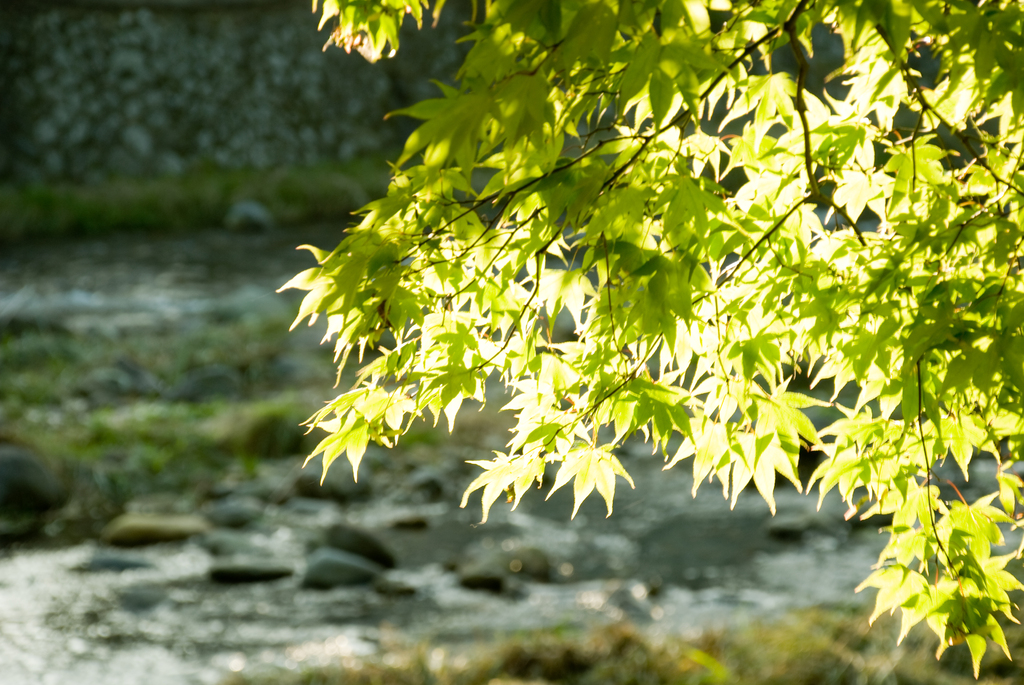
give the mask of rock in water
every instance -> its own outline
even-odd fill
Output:
[[[225,226],[229,229],[239,231],[265,231],[273,228],[275,224],[274,218],[270,211],[261,203],[251,200],[243,200],[235,203],[229,208],[224,220]]]
[[[119,516],[109,523],[101,533],[101,539],[106,543],[119,546],[135,546],[181,540],[207,531],[212,527],[204,518],[192,515],[169,515],[133,513]]]
[[[251,497],[228,497],[213,503],[205,513],[208,520],[217,526],[232,528],[241,528],[262,515],[263,508],[259,501]]]
[[[414,595],[416,592],[416,588],[403,581],[397,579],[381,576],[376,579],[373,586],[375,591],[379,594],[389,597],[402,597]]]
[[[502,563],[488,563],[482,560],[475,560],[460,567],[458,572],[459,582],[463,587],[476,590],[486,590],[499,593],[505,589],[507,571]]]
[[[132,612],[141,612],[150,610],[167,599],[168,594],[165,589],[154,585],[145,584],[128,587],[120,591],[120,602],[123,609]]]
[[[509,570],[513,573],[526,575],[536,581],[547,583],[550,579],[550,562],[546,553],[536,548],[523,546],[507,554]]]
[[[65,499],[65,493],[54,475],[28,450],[11,444],[0,444],[0,511],[4,510],[16,512],[40,512],[59,507]]]
[[[147,568],[153,568],[154,565],[144,558],[101,551],[97,551],[90,560],[78,568],[85,572],[114,572],[118,573],[128,570]]]
[[[317,550],[309,556],[307,570],[303,583],[305,587],[327,589],[335,587],[365,584],[374,580],[383,570],[381,566],[360,556],[332,548],[325,547]]]
[[[804,512],[796,513],[778,513],[767,522],[767,531],[770,536],[779,540],[794,541],[800,540],[805,533],[817,527],[818,523],[813,514]]]
[[[406,486],[414,496],[429,502],[434,502],[443,499],[446,493],[447,480],[442,472],[435,468],[427,466],[416,468],[406,481]]]
[[[396,564],[393,554],[384,545],[368,532],[348,525],[339,523],[329,527],[324,540],[328,546],[366,558],[385,568],[394,568]]]
[[[199,544],[213,555],[223,557],[252,555],[258,553],[258,548],[252,542],[247,535],[234,530],[216,529],[206,533],[198,540]]]
[[[292,575],[293,570],[291,566],[277,560],[252,557],[237,557],[230,559],[217,561],[210,567],[210,576],[212,580],[223,583],[242,583],[271,581]]]
[[[528,576],[535,581],[548,582],[550,574],[550,563],[546,554],[541,550],[531,547],[521,547],[513,551],[491,550],[475,553],[456,566],[460,584],[470,589],[478,589],[499,592],[507,589],[509,579],[515,576]]]

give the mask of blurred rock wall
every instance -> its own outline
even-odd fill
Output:
[[[59,180],[96,181],[112,175],[149,176],[181,173],[200,164],[229,168],[303,164],[346,159],[396,143],[412,127],[409,121],[383,121],[386,112],[439,92],[428,79],[451,81],[462,57],[454,42],[460,31],[457,11],[450,11],[439,28],[407,31],[398,57],[372,65],[335,47],[322,51],[329,31],[317,32],[318,17],[310,13],[310,0],[1,0],[0,5],[0,181],[16,183]]]

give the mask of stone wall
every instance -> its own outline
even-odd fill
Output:
[[[461,30],[454,10],[437,29],[407,30],[399,56],[372,65],[335,47],[322,51],[328,31],[319,32],[308,0],[3,0],[0,4],[0,181],[17,183],[59,180],[96,181],[113,175],[152,176],[181,173],[199,165],[259,168],[347,159],[397,143],[412,123],[382,120],[386,112],[437,93],[429,78],[451,81],[462,56],[453,43]]]

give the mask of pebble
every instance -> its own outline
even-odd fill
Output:
[[[770,536],[779,540],[794,541],[801,539],[805,533],[819,525],[813,514],[805,513],[779,513],[767,521],[767,531]]]
[[[550,562],[544,551],[531,547],[521,547],[512,551],[496,550],[484,550],[475,552],[456,565],[457,572],[460,584],[468,588],[500,592],[507,589],[509,579],[517,575],[526,576],[536,581],[547,582],[550,578]]]
[[[217,561],[211,567],[209,572],[212,580],[222,583],[242,583],[271,581],[292,575],[294,571],[291,566],[278,560],[253,557],[236,557]]]
[[[146,559],[136,556],[113,553],[106,551],[97,551],[89,560],[77,569],[86,572],[114,572],[118,573],[129,570],[148,568],[154,568],[153,564]]]
[[[158,586],[146,584],[132,586],[122,590],[119,597],[122,608],[131,612],[140,612],[150,610],[167,599],[168,595],[166,590]]]
[[[367,531],[341,523],[330,526],[325,535],[325,541],[328,546],[357,555],[370,560],[385,568],[394,568],[396,564],[394,556],[388,548]]]
[[[263,506],[253,497],[227,497],[215,501],[208,507],[205,513],[206,518],[215,526],[231,528],[240,528],[259,518],[263,512]]]
[[[425,530],[429,525],[428,519],[423,515],[410,514],[412,515],[401,516],[394,519],[389,523],[390,527],[403,530]]]
[[[360,556],[339,550],[325,547],[317,550],[309,556],[306,574],[303,581],[303,586],[312,588],[327,589],[339,586],[349,586],[369,583],[376,579],[383,569],[379,565]]]
[[[501,592],[506,586],[507,574],[504,566],[484,562],[478,560],[464,565],[459,568],[458,575],[459,582],[463,587],[476,590],[485,590],[493,592]]]
[[[101,538],[106,543],[119,546],[134,546],[182,540],[195,535],[207,532],[211,526],[204,518],[193,515],[169,515],[132,513],[121,515],[110,522],[102,531]]]
[[[383,576],[379,576],[374,582],[373,587],[376,592],[384,596],[394,597],[409,596],[414,595],[416,591],[414,587],[400,580]]]
[[[424,466],[416,469],[411,473],[406,482],[406,486],[416,497],[429,502],[439,501],[445,497],[447,489],[447,480],[439,470],[432,467]]]
[[[203,534],[198,540],[199,544],[215,556],[227,556],[251,554],[257,552],[258,548],[251,542],[248,536],[235,530],[217,529]]]

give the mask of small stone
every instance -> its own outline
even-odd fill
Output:
[[[507,555],[498,552],[479,554],[458,565],[458,573],[459,583],[464,587],[471,589],[499,592],[503,591],[506,587],[509,572]]]
[[[497,593],[502,592],[506,585],[506,576],[503,568],[489,567],[477,564],[471,564],[459,570],[459,582],[463,587],[476,590],[485,590]]]
[[[32,512],[41,512],[59,507],[64,502],[65,494],[62,487],[55,477],[34,454],[23,448],[10,444],[0,444],[0,510],[25,513]]]
[[[259,550],[246,535],[233,530],[218,529],[207,532],[198,539],[199,544],[214,556],[229,556],[255,554]]]
[[[426,501],[432,502],[440,500],[446,495],[447,480],[438,469],[427,466],[423,466],[416,469],[412,472],[406,482],[406,486],[412,493]]]
[[[120,594],[120,602],[123,609],[133,612],[140,612],[149,610],[166,600],[168,594],[163,588],[152,585],[136,585],[124,589]]]
[[[196,368],[184,374],[180,381],[169,390],[166,396],[168,400],[198,403],[224,398],[236,398],[241,394],[242,386],[242,378],[237,370],[222,364],[214,364],[208,366]]]
[[[414,595],[416,591],[414,587],[402,581],[384,576],[380,576],[374,582],[373,586],[375,591],[379,594],[391,597],[409,596]]]
[[[253,497],[228,497],[214,502],[208,507],[205,513],[206,518],[215,526],[231,528],[239,528],[248,524],[261,516],[263,512],[263,506]]]
[[[114,572],[118,573],[129,570],[148,568],[154,568],[153,564],[144,558],[102,551],[97,551],[91,559],[78,568],[84,572]]]
[[[360,556],[339,550],[325,547],[317,550],[309,557],[307,571],[303,581],[305,587],[327,589],[339,586],[347,586],[365,584],[373,581],[382,571],[381,566]]]
[[[395,559],[392,553],[369,532],[346,524],[338,523],[328,529],[325,536],[325,541],[328,546],[357,555],[370,560],[385,568],[395,568]]]
[[[550,562],[544,551],[531,547],[520,547],[511,551],[493,549],[478,551],[456,565],[460,584],[471,589],[480,589],[501,592],[509,589],[509,579],[518,576],[527,576],[538,582],[548,582],[550,578]]]
[[[237,583],[264,582],[278,579],[289,576],[294,572],[291,566],[276,560],[253,557],[237,557],[229,559],[217,561],[210,567],[210,576],[213,581],[224,583]]]
[[[548,582],[550,578],[550,562],[546,553],[534,547],[520,547],[507,554],[509,570],[513,573],[522,574],[540,582]]]
[[[182,540],[195,535],[207,532],[211,525],[202,517],[191,515],[170,515],[131,513],[119,516],[109,523],[102,531],[101,538],[106,543],[119,546],[134,546]]]
[[[224,220],[225,226],[229,229],[239,231],[264,231],[272,229],[276,223],[272,214],[263,204],[253,200],[243,200],[233,204],[229,209]]]
[[[801,539],[806,532],[816,527],[818,523],[814,516],[808,513],[780,513],[768,520],[767,531],[770,536],[779,540],[794,541]]]
[[[421,515],[410,514],[412,515],[402,516],[396,518],[389,523],[390,527],[403,530],[423,530],[427,528],[429,524],[428,519]]]

